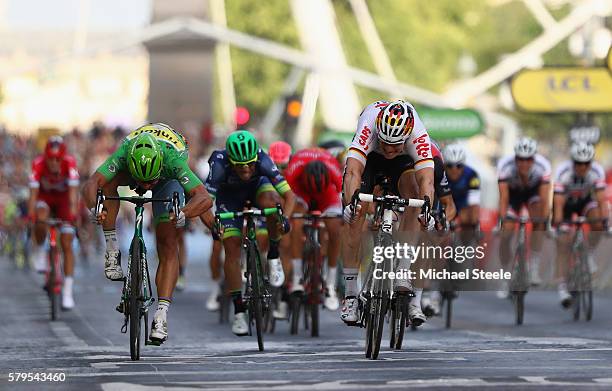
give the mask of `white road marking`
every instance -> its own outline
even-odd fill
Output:
[[[50,327],[53,333],[66,345],[70,348],[76,349],[81,348],[88,346],[86,342],[82,339],[78,337],[66,323],[62,321],[57,321],[53,322],[50,322]]]

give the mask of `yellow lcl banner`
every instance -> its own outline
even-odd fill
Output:
[[[607,68],[589,68],[570,67],[566,68],[545,68],[537,70],[526,70],[519,72],[512,81],[511,86],[512,95],[518,108],[525,111],[550,113],[557,112],[612,112],[612,74]]]

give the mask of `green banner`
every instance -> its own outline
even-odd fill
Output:
[[[481,133],[484,129],[484,121],[478,112],[474,110],[466,109],[455,110],[451,109],[445,109],[417,108],[420,117],[427,129],[429,134],[432,138],[440,140],[445,139],[466,138]]]
[[[477,111],[469,109],[459,109],[461,110],[445,109],[417,108],[417,112],[424,123],[430,136],[437,140],[461,138],[466,138],[483,132],[484,128],[484,121]],[[354,133],[329,130],[325,130],[318,133],[317,144],[332,139],[344,141],[348,147],[353,138]]]

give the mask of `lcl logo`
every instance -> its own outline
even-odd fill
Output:
[[[579,92],[579,91],[588,92],[593,92],[595,91],[590,80],[588,76],[576,76],[558,77],[551,76],[547,80],[548,89],[552,91]]]

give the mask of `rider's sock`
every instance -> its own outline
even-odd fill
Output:
[[[234,312],[235,314],[243,312],[247,311],[246,310],[244,303],[242,299],[242,292],[239,290],[235,291],[231,292],[232,299],[234,306]]]
[[[119,251],[117,237],[115,228],[111,230],[104,230],[104,236],[106,244],[106,247],[107,251]]]
[[[303,277],[303,270],[302,259],[300,258],[294,258],[296,259],[292,259],[292,263],[293,273],[294,282],[299,282]]]
[[[420,309],[421,304],[423,289],[421,288],[415,288],[414,291],[414,297],[411,298],[410,303],[411,305],[418,306]]]
[[[164,312],[164,314],[167,314],[167,312],[171,303],[171,298],[164,297],[160,297],[159,296],[158,301],[157,313]]]
[[[356,297],[359,291],[358,286],[357,280],[358,274],[358,268],[343,268],[343,278],[345,285],[345,297]]]
[[[334,265],[334,267],[329,267],[327,276],[326,280],[326,284],[335,286],[336,285],[337,275],[337,269]]]
[[[64,291],[68,293],[72,293],[73,283],[73,276],[65,276],[63,286]]]
[[[274,259],[279,258],[279,246],[280,240],[278,240],[270,239],[269,244],[269,250],[267,255],[267,259]]]

